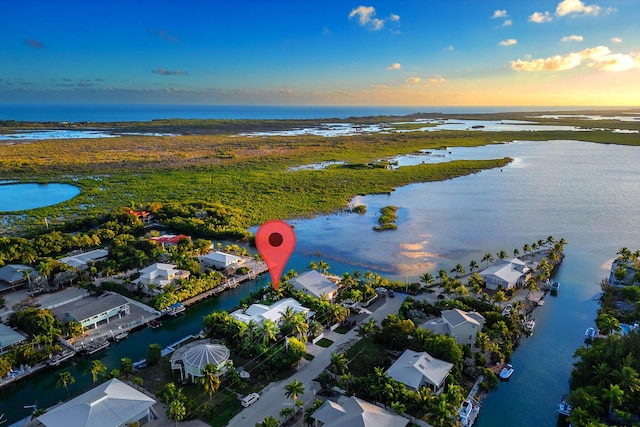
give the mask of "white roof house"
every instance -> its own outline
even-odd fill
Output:
[[[103,260],[107,259],[109,253],[107,249],[98,249],[78,254],[65,256],[57,261],[68,265],[75,268],[80,269],[87,269],[89,263]]]
[[[480,313],[474,312],[467,312],[457,309],[442,311],[440,319],[432,320],[425,324],[424,328],[429,330],[436,334],[448,334],[455,338],[459,344],[473,345],[476,340],[477,332],[481,330],[485,322],[485,318]]]
[[[183,381],[190,378],[194,383],[198,377],[203,377],[202,371],[208,363],[216,366],[223,373],[230,356],[230,351],[226,346],[217,344],[205,343],[201,341],[195,341],[175,351],[171,357],[170,362],[172,370],[179,370]]]
[[[223,269],[232,266],[236,267],[244,263],[244,259],[240,257],[228,253],[216,251],[200,256],[199,255],[199,260],[205,265],[219,269]]]
[[[418,390],[424,387],[429,387],[437,393],[441,391],[447,377],[453,366],[451,363],[435,358],[424,352],[419,353],[411,350],[406,350],[391,366],[385,373],[390,377],[399,382],[405,384],[409,389]]]
[[[231,316],[240,321],[247,324],[251,322],[252,320],[261,325],[266,319],[268,319],[278,324],[285,311],[289,306],[295,313],[303,313],[308,319],[313,313],[309,309],[301,305],[299,302],[292,298],[286,298],[276,302],[270,306],[262,304],[252,304],[245,310],[239,309],[231,313]]]
[[[114,293],[105,293],[98,297],[87,297],[72,301],[53,308],[54,315],[61,321],[66,323],[72,320],[79,322],[83,327],[96,328],[102,322],[110,323],[111,320],[117,317],[118,319],[130,315],[130,305],[129,300],[120,294]]]
[[[322,274],[316,270],[312,270],[301,274],[289,280],[289,282],[294,288],[318,298],[322,298],[323,297],[330,300],[334,299],[338,291],[338,285],[328,279]]]
[[[52,408],[37,418],[45,427],[120,427],[136,422],[151,421],[150,407],[157,402],[144,394],[117,379],[112,379],[63,404]]]
[[[177,269],[176,265],[160,263],[156,263],[139,271],[140,272],[140,277],[132,282],[135,284],[140,284],[149,287],[149,285],[154,284],[160,289],[180,279],[185,279],[189,277],[190,273],[189,271]]]
[[[13,346],[20,343],[27,339],[21,334],[17,332],[10,327],[0,322],[0,355],[7,351]]]
[[[327,400],[313,413],[312,418],[326,427],[404,427],[409,424],[409,420],[401,416],[356,397],[350,397],[342,400],[338,403]]]
[[[500,286],[505,289],[509,289],[514,287],[519,283],[523,283],[530,270],[525,263],[517,258],[514,258],[510,260],[500,260],[493,265],[482,271],[479,274],[485,282],[488,289],[495,290]]]

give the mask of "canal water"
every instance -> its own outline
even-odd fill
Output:
[[[508,156],[515,160],[508,166],[442,182],[408,185],[389,194],[358,197],[354,202],[367,205],[366,215],[342,214],[322,216],[309,220],[291,220],[297,235],[296,249],[285,270],[304,271],[311,260],[323,259],[331,265],[330,273],[373,271],[396,280],[416,282],[420,274],[442,268],[448,271],[460,262],[466,269],[472,259],[479,262],[486,252],[511,251],[551,235],[567,239],[566,257],[555,278],[562,284],[558,296],[545,298],[545,304],[534,312],[537,323],[534,335],[524,340],[513,356],[514,376],[486,397],[476,425],[480,427],[507,426],[556,426],[555,407],[563,393],[567,392],[574,351],[581,345],[585,329],[593,324],[597,307],[598,281],[607,275],[608,265],[620,247],[640,248],[640,189],[640,148],[570,141],[522,142],[467,149],[464,158],[494,158]],[[185,316],[167,320],[161,329],[140,331],[98,356],[111,369],[118,368],[120,357],[143,358],[149,344],[156,342],[164,346],[200,329],[202,316],[214,310],[229,310],[252,289],[266,285],[268,276],[188,309]],[[29,412],[21,407],[37,402],[43,408],[66,397],[66,390],[55,386],[57,372],[70,369],[77,382],[69,387],[73,395],[91,386],[88,361],[77,361],[53,371],[48,371],[0,392],[0,407],[11,421],[23,417]],[[379,233],[371,229],[377,222],[379,207],[398,205],[398,230]],[[459,151],[452,149],[446,155],[457,156]]]

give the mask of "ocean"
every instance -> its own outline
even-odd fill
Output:
[[[183,119],[319,119],[359,117],[389,115],[403,116],[415,113],[488,113],[526,111],[550,111],[583,109],[587,107],[492,107],[392,106],[283,106],[261,105],[174,105],[152,104],[0,104],[0,120],[8,120],[38,122],[98,122],[145,121],[176,118]]]

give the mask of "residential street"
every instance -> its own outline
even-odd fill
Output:
[[[292,399],[285,397],[285,386],[296,378],[305,385],[305,392],[298,397],[305,402],[305,408],[315,400],[316,389],[319,385],[313,381],[329,364],[332,353],[343,352],[356,342],[359,338],[356,327],[344,335],[333,333],[330,338],[334,341],[328,348],[323,349],[312,344],[307,345],[313,347],[314,359],[306,363],[291,377],[277,383],[271,383],[262,391],[260,399],[248,408],[244,408],[240,413],[229,422],[228,427],[242,427],[253,426],[269,416],[280,420],[280,412],[283,408],[292,406]],[[397,293],[395,298],[386,298],[385,303],[369,316],[365,317],[363,321],[367,321],[372,318],[378,323],[391,313],[397,313],[406,296],[405,294]]]

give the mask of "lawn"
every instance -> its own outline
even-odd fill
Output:
[[[387,368],[390,364],[390,355],[383,349],[379,347],[373,342],[371,338],[363,338],[355,344],[345,353],[349,361],[348,366],[350,372],[355,376],[362,376],[373,370],[374,367],[380,367]]]

